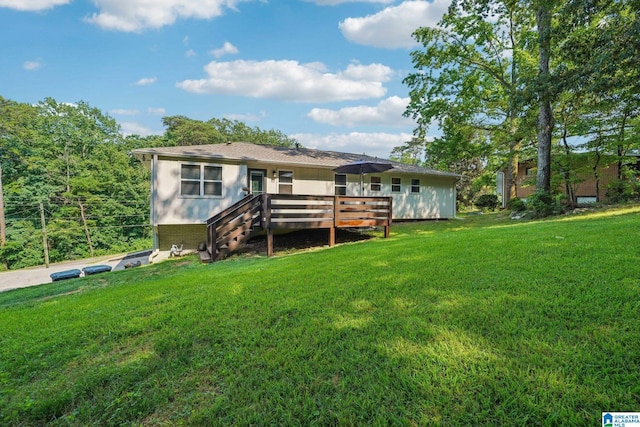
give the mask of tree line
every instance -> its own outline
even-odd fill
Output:
[[[45,264],[45,254],[51,262],[84,258],[89,256],[137,250],[150,247],[151,233],[149,221],[149,172],[130,153],[137,148],[218,143],[241,140],[264,144],[291,146],[296,142],[278,131],[251,127],[239,121],[215,118],[208,121],[199,121],[180,116],[164,117],[163,122],[166,128],[164,134],[143,137],[138,135],[123,136],[115,119],[82,101],[75,104],[61,103],[48,97],[35,105],[17,102],[0,97],[0,188],[2,196],[0,210],[0,270],[21,268]]]
[[[537,162],[536,187],[539,196],[550,200],[558,188],[570,189],[583,178],[585,170],[597,176],[598,167],[607,162],[619,163],[618,194],[638,198],[640,194],[634,171],[625,171],[623,167],[625,156],[640,149],[640,21],[638,17],[640,2],[636,0],[453,0],[447,12],[436,27],[419,28],[413,35],[422,46],[411,53],[415,70],[403,80],[410,90],[410,103],[405,114],[415,119],[417,124],[413,139],[394,150],[394,157],[426,166],[451,170],[464,174],[458,193],[464,204],[469,204],[475,195],[493,183],[496,171],[505,169],[509,191],[506,198],[515,197],[518,165],[522,159]],[[442,134],[434,139],[426,137],[435,126]],[[566,191],[568,205],[576,204],[570,190]]]

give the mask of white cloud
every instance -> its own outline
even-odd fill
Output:
[[[162,132],[155,132],[144,126],[138,123],[132,122],[120,122],[121,129],[121,133],[126,136],[129,135],[134,135],[147,136],[156,134],[160,134]]]
[[[158,107],[149,107],[147,110],[148,113],[154,115],[164,115],[166,114],[166,110],[164,108]]]
[[[185,57],[189,58],[197,56],[197,53],[192,49],[190,49],[185,52]]]
[[[329,124],[335,126],[347,126],[349,127],[361,125],[383,125],[400,127],[409,126],[415,123],[410,119],[402,116],[409,102],[409,98],[401,98],[397,96],[393,96],[379,102],[376,106],[363,106],[347,107],[336,110],[315,108],[310,111],[307,116],[317,122]]]
[[[264,119],[268,115],[263,110],[258,114],[253,113],[239,114],[225,114],[224,117],[231,120],[235,120],[243,122],[258,122]]]
[[[139,32],[150,27],[155,29],[174,24],[177,19],[209,19],[220,16],[224,13],[225,9],[235,9],[236,4],[243,0],[93,0],[100,12],[87,17],[87,21],[106,29],[130,32]]]
[[[217,58],[218,58],[224,55],[231,54],[237,54],[240,52],[239,51],[234,45],[227,41],[225,41],[224,45],[220,48],[212,50],[210,53],[216,57]]]
[[[387,89],[382,85],[392,77],[393,69],[380,64],[361,65],[352,63],[346,70],[335,73],[327,73],[323,64],[319,63],[301,64],[296,61],[288,60],[247,61],[238,60],[231,62],[212,62],[204,67],[208,77],[197,80],[187,80],[177,83],[177,87],[189,92],[254,97],[303,102],[322,102],[352,100],[367,98],[377,98],[385,95]]]
[[[27,70],[28,71],[34,71],[42,67],[42,62],[40,59],[33,61],[25,61],[23,64],[23,69]]]
[[[406,1],[396,6],[388,7],[376,14],[357,18],[348,18],[339,23],[339,27],[345,37],[350,41],[359,44],[383,48],[409,48],[417,45],[411,34],[420,27],[434,27],[446,12],[451,0],[434,0],[433,2],[425,1]]]
[[[72,0],[0,0],[0,7],[3,7],[23,11],[41,11],[53,8],[57,6],[69,4]]]
[[[133,109],[114,109],[110,111],[111,114],[118,115],[134,116],[139,114],[139,110]]]
[[[148,78],[142,78],[137,81],[136,84],[141,86],[150,85],[154,84],[157,80],[157,78],[155,77],[152,77]]]
[[[388,133],[370,133],[352,132],[347,134],[331,134],[327,135],[309,134],[294,134],[289,136],[300,142],[305,147],[333,151],[361,154],[365,154],[382,158],[388,158],[393,148],[402,145],[414,136],[410,133],[400,133],[396,134]]]

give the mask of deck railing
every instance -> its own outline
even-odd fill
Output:
[[[389,231],[392,221],[392,197],[323,196],[305,195],[264,194],[260,195],[251,195],[207,220],[207,239],[209,252],[214,260],[222,256],[224,252],[231,252],[250,235],[251,230],[258,226],[267,232],[267,251],[270,257],[273,253],[273,231],[281,229],[312,229],[321,228],[329,230],[329,246],[335,245],[335,228],[384,227],[385,237],[389,237]]]

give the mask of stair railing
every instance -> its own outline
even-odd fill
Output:
[[[261,225],[262,217],[262,204],[260,195],[248,195],[248,196],[220,212],[207,220],[207,248],[213,261],[221,258],[226,253],[233,251],[249,237],[253,228]]]

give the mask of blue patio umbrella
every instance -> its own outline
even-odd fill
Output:
[[[375,159],[373,160],[360,160],[344,164],[333,169],[334,172],[342,174],[360,174],[360,180],[361,196],[364,192],[363,183],[363,178],[364,174],[379,173],[386,171],[393,168],[393,164],[387,161],[383,161]]]

